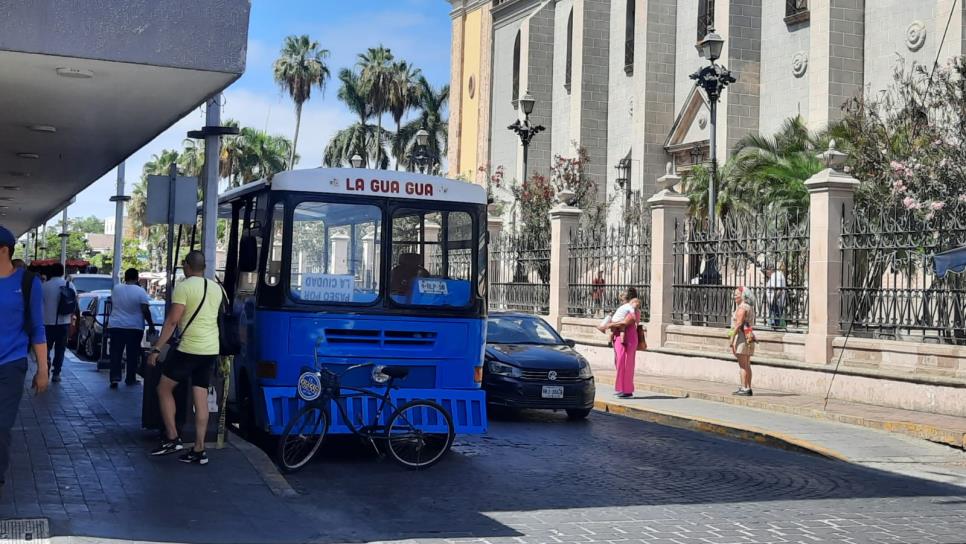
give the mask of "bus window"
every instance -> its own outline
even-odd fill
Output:
[[[302,202],[295,209],[293,214],[290,289],[291,295],[295,300],[332,303],[370,304],[379,300],[379,285],[381,225],[381,211],[377,206],[318,202]]]
[[[473,241],[473,219],[469,213],[458,211],[434,211],[411,209],[396,210],[393,216],[392,247],[392,262],[390,278],[390,295],[393,301],[400,304],[423,306],[465,307],[469,304],[471,293],[473,252],[475,248]]]
[[[272,223],[268,243],[268,248],[269,254],[264,279],[265,284],[269,286],[274,286],[278,285],[280,278],[283,249],[284,215],[284,209],[283,204],[279,203],[275,205],[272,215]]]

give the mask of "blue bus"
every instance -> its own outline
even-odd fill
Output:
[[[240,327],[242,353],[235,357],[228,402],[232,422],[245,432],[279,435],[301,406],[295,389],[302,369],[318,364],[336,373],[356,364],[406,367],[409,372],[394,395],[402,399],[432,399],[450,410],[457,434],[485,433],[487,423],[484,393],[481,388],[486,323],[487,195],[481,186],[421,174],[380,170],[319,168],[283,172],[223,193],[219,202],[219,216],[228,221],[228,246],[223,282]],[[350,372],[341,379],[344,386],[376,388],[377,377],[368,372]],[[359,398],[347,406],[354,422],[369,421],[374,405]],[[350,433],[347,423],[338,416],[330,422],[329,433]]]

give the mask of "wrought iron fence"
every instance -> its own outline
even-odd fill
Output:
[[[808,0],[786,0],[786,17],[791,17],[803,12],[808,11]]]
[[[649,318],[650,300],[651,221],[649,213],[644,213],[637,223],[609,229],[588,229],[578,228],[572,232],[568,256],[569,278],[567,315],[578,317],[600,317],[614,311],[620,304],[620,296],[629,287],[636,287],[640,301],[643,319]]]
[[[489,280],[488,303],[490,310],[514,310],[545,314],[549,311],[550,241],[549,233],[533,236],[504,232],[489,244]]]
[[[718,229],[708,230],[706,222],[689,219],[675,223],[673,247],[673,275],[672,318],[675,323],[715,327],[729,327],[734,309],[734,290],[740,286],[750,289],[754,297],[755,323],[757,327],[805,333],[808,323],[808,295],[807,284],[809,235],[807,213],[754,215],[733,215],[723,219]]]
[[[946,278],[938,278],[933,271],[933,254],[966,244],[966,205],[946,210],[930,221],[918,213],[897,207],[866,209],[857,206],[843,223],[840,244],[842,255],[842,275],[841,324],[854,335],[875,338],[966,345],[966,279],[963,275],[947,274]]]

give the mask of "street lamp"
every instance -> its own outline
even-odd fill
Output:
[[[414,160],[421,173],[426,173],[429,160],[428,145],[430,134],[425,128],[421,128],[415,135],[416,145]]]
[[[527,91],[522,98],[520,98],[519,103],[524,114],[524,118],[522,122],[518,119],[507,128],[519,136],[523,147],[523,180],[526,181],[527,175],[528,148],[533,136],[546,129],[541,125],[530,125],[529,117],[533,110],[535,105],[535,100]]]
[[[361,156],[357,154],[354,154],[350,159],[350,164],[351,164],[353,168],[361,168],[363,163],[363,160]]]
[[[713,27],[709,27],[706,36],[695,46],[700,56],[709,60],[710,64],[691,74],[690,78],[696,81],[696,85],[703,89],[707,94],[710,105],[710,136],[709,141],[711,169],[711,177],[708,190],[709,218],[709,229],[713,223],[713,218],[715,213],[717,176],[716,142],[717,102],[725,88],[731,83],[736,82],[736,77],[723,66],[715,63],[720,57],[724,43],[724,39],[714,31]]]

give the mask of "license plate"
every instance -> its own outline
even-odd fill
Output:
[[[563,386],[542,386],[542,398],[557,399],[562,399],[564,395],[564,390]]]

